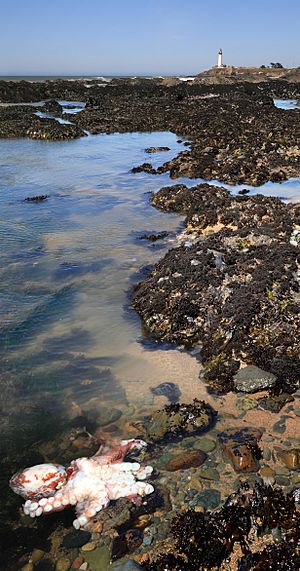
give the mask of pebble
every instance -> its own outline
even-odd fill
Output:
[[[300,451],[294,448],[283,452],[279,455],[281,460],[285,465],[285,466],[291,470],[296,470],[300,468]]]
[[[115,422],[122,416],[122,414],[121,410],[113,408],[109,408],[102,406],[104,407],[100,407],[99,415],[98,416],[97,420],[100,427],[102,427]]]
[[[38,549],[34,549],[30,558],[33,563],[35,563],[39,561],[44,556],[45,552],[42,550]]]
[[[99,541],[91,541],[82,546],[81,549],[82,552],[87,552],[92,551],[97,548],[98,542]]]
[[[272,470],[269,466],[265,466],[261,468],[260,473],[261,476],[263,480],[266,485],[273,485],[275,482],[275,473],[273,469]]]
[[[74,529],[66,535],[63,539],[62,543],[63,547],[68,548],[79,548],[86,544],[91,538],[91,533],[87,531],[81,530],[76,530]]]
[[[197,467],[204,463],[207,457],[205,453],[200,450],[184,453],[174,457],[166,464],[165,469],[172,472],[179,470],[184,470],[193,467]]]
[[[280,434],[284,433],[286,429],[285,420],[286,419],[281,419],[273,425],[273,431],[276,433],[280,433]]]
[[[110,550],[104,545],[92,551],[85,553],[85,559],[88,564],[91,571],[108,571],[110,568]]]
[[[194,489],[198,491],[202,491],[203,487],[203,485],[199,479],[195,477],[191,477],[191,478],[188,484],[188,487]]]
[[[197,438],[193,446],[194,449],[199,450],[206,453],[213,451],[216,447],[216,443],[214,440],[207,438],[199,438],[198,440]]]
[[[278,475],[280,476],[276,476],[276,482],[278,485],[285,486],[289,486],[290,482],[289,478],[285,477],[286,476],[282,476]]]
[[[300,416],[300,408],[298,407],[294,409],[294,412],[296,416]]]
[[[55,567],[56,571],[67,571],[69,570],[71,566],[71,562],[66,556],[62,556],[57,560],[56,565]]]
[[[197,494],[196,498],[198,504],[202,505],[204,509],[213,509],[219,506],[221,499],[221,495],[219,491],[217,490],[211,489],[209,490],[205,490]]]
[[[276,465],[275,470],[276,475],[287,476],[291,475],[290,474],[290,472],[288,468],[281,466],[277,466]]]
[[[292,477],[292,483],[295,485],[300,483],[300,474],[294,474]]]
[[[84,558],[81,556],[79,555],[73,560],[71,569],[76,569],[76,570],[80,568],[80,567],[84,562]]]
[[[271,451],[268,447],[264,448],[263,452],[263,456],[264,460],[269,461],[270,461],[271,457]]]
[[[24,564],[26,565],[21,568],[21,571],[32,571],[34,570],[34,566],[32,562],[28,562],[30,563]]]
[[[220,479],[220,475],[218,471],[216,469],[212,468],[209,468],[205,470],[201,470],[199,473],[199,477],[203,479],[217,481]]]
[[[82,563],[82,564],[79,569],[81,571],[87,571],[88,569],[88,564],[89,563],[86,562]]]

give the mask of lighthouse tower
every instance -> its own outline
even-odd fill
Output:
[[[219,68],[223,67],[222,56],[222,48],[220,48],[218,54],[218,66]]]

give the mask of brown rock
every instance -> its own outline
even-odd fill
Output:
[[[197,467],[203,464],[208,456],[204,452],[197,450],[180,455],[176,456],[167,463],[165,469],[169,471],[174,471],[187,469],[193,467]]]
[[[285,466],[291,470],[298,470],[300,467],[300,450],[296,449],[290,449],[292,450],[281,452],[280,457],[281,461],[285,464]]]
[[[79,569],[83,562],[84,562],[84,558],[82,556],[78,556],[73,560],[71,569]]]
[[[259,430],[246,428],[229,430],[220,434],[219,437],[222,447],[224,455],[230,460],[236,472],[256,472],[259,468],[259,463],[258,461],[261,456],[260,450],[258,446],[258,440],[261,438],[262,434]]]

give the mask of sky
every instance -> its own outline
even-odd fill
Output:
[[[299,33],[300,11],[300,0],[290,0],[286,3],[280,0],[68,0],[1,0],[0,42],[0,75],[194,75],[216,64],[219,46],[223,48],[223,60],[225,64],[234,66],[267,65],[271,62],[279,62],[288,67],[300,67]]]

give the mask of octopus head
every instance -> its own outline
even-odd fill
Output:
[[[64,486],[67,480],[67,473],[64,467],[58,464],[44,463],[20,471],[13,475],[10,481],[10,486],[13,491],[25,499],[36,500],[52,496],[57,490]]]

